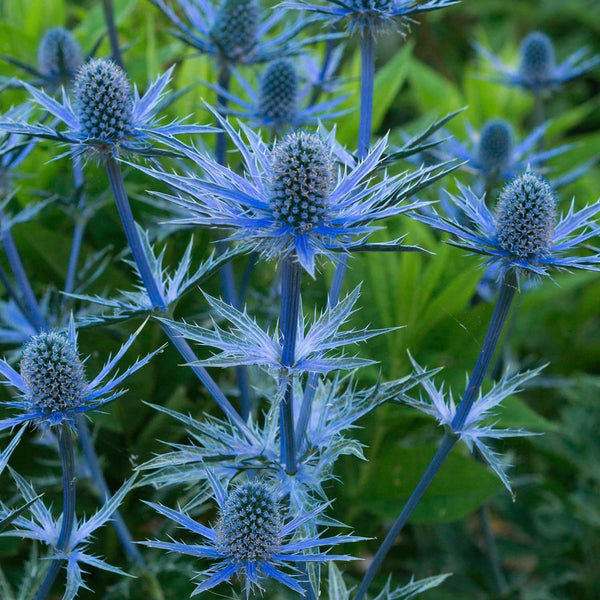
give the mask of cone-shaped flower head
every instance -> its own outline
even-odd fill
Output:
[[[216,528],[217,538],[217,549],[233,563],[242,563],[262,561],[270,561],[279,550],[282,536],[282,520],[279,508],[270,490],[265,484],[258,482],[250,482],[242,484],[230,493],[220,511],[220,517]]]
[[[35,336],[25,345],[21,362],[21,374],[24,386],[26,399],[34,409],[44,413],[55,413],[78,408],[81,404],[86,394],[87,383],[84,368],[76,349],[65,333],[56,331],[41,333]]]
[[[283,59],[271,63],[263,74],[260,84],[259,99],[259,111],[264,118],[271,120],[275,123],[293,123],[296,119],[296,114],[298,110],[298,94],[299,90],[298,77],[293,62]]]
[[[211,37],[218,48],[222,57],[229,61],[236,61],[253,53],[258,42],[258,31],[260,23],[260,8],[257,0],[224,0],[219,9],[211,33]]]
[[[335,185],[335,166],[331,153],[321,136],[315,133],[297,132],[285,136],[274,148],[272,155],[272,174],[271,185],[273,214],[278,221],[300,232],[306,232],[322,222],[323,216],[327,209],[327,200]]]
[[[549,255],[557,216],[555,195],[548,182],[531,172],[526,172],[506,185],[500,195],[496,210],[496,223],[499,246],[510,255],[523,260],[544,257]]]
[[[131,133],[133,112],[133,98],[131,85],[124,71],[111,60],[101,58],[92,60],[83,65],[77,75],[75,82],[76,104],[76,111],[80,124],[82,133],[91,139],[114,143],[125,137]]]
[[[70,81],[74,76],[82,61],[82,54],[78,43],[69,31],[61,27],[56,27],[46,31],[38,47],[37,56],[38,70],[47,80],[64,81]]]
[[[540,32],[532,32],[523,39],[520,48],[520,54],[519,73],[523,80],[527,81],[533,86],[542,84],[551,78],[556,66],[555,53],[552,41],[548,36]]]
[[[482,168],[488,173],[497,172],[501,173],[506,170],[511,161],[513,151],[514,139],[511,126],[505,121],[500,119],[496,119],[487,122],[482,129],[478,147],[478,160]]]

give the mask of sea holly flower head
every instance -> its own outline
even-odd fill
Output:
[[[117,388],[127,377],[146,364],[161,348],[138,360],[121,374],[114,374],[110,380],[106,380],[141,330],[141,326],[122,346],[115,356],[109,359],[98,375],[90,381],[86,376],[84,363],[79,354],[75,325],[72,319],[66,331],[52,331],[42,332],[34,336],[24,345],[19,373],[4,360],[0,360],[0,372],[8,382],[22,394],[16,401],[6,402],[7,406],[19,409],[22,414],[0,421],[0,431],[22,423],[30,423],[37,426],[58,426],[64,422],[72,424],[77,415],[93,410],[112,401],[125,392]]]
[[[264,579],[271,578],[303,595],[300,579],[303,575],[296,568],[298,564],[314,562],[328,562],[334,560],[354,560],[348,555],[334,555],[320,551],[320,547],[331,547],[340,543],[353,542],[362,539],[352,535],[323,537],[319,534],[307,537],[298,535],[303,525],[313,522],[328,505],[322,505],[304,513],[287,516],[278,500],[278,489],[260,480],[236,484],[226,490],[208,468],[205,475],[210,481],[219,509],[219,517],[214,527],[205,526],[182,511],[177,511],[158,504],[146,503],[158,512],[190,532],[201,536],[205,541],[201,544],[189,544],[178,542],[146,541],[146,545],[196,557],[217,560],[217,564],[205,572],[207,576],[195,589],[192,595],[197,595],[231,579],[235,574],[244,578],[244,589],[248,592],[254,587],[262,588]],[[291,566],[291,572],[282,569]]]
[[[192,134],[213,131],[210,127],[183,124],[180,120],[167,124],[161,124],[155,113],[166,93],[166,89],[171,77],[173,67],[157,79],[141,98],[136,87],[131,85],[124,71],[110,59],[91,59],[78,69],[74,84],[74,105],[63,89],[62,103],[26,83],[24,85],[37,103],[66,125],[66,129],[60,130],[41,124],[31,124],[17,120],[0,120],[0,128],[14,133],[55,140],[72,146],[67,154],[79,155],[92,153],[98,156],[126,154],[151,155],[158,152],[152,148],[154,143],[178,134]]]
[[[215,21],[210,32],[210,36],[218,48],[220,54],[226,62],[236,62],[253,53],[258,42],[258,32],[260,24],[260,8],[257,0],[223,0],[217,12]]]
[[[80,46],[71,32],[61,27],[55,27],[46,31],[38,47],[37,54],[38,69],[43,78],[49,82],[53,82],[57,85],[69,83],[74,77],[83,60]]]
[[[298,261],[309,274],[314,275],[317,256],[333,259],[340,252],[351,252],[357,248],[363,249],[366,238],[377,229],[375,222],[390,216],[399,214],[422,203],[404,204],[404,200],[439,176],[433,172],[439,167],[424,168],[408,174],[386,175],[375,181],[374,177],[381,163],[387,139],[383,139],[373,146],[365,159],[359,162],[335,142],[334,133],[293,132],[282,138],[271,148],[249,128],[241,124],[245,139],[224,118],[219,122],[229,134],[243,158],[246,172],[243,176],[192,148],[176,142],[173,147],[197,164],[204,171],[204,179],[191,174],[182,176],[140,166],[139,169],[165,182],[180,194],[157,194],[188,211],[189,216],[175,220],[177,224],[206,226],[233,230],[231,237],[246,251],[258,251],[263,257],[280,260],[289,257]]]
[[[589,50],[584,47],[576,51],[560,64],[556,62],[554,45],[550,37],[541,32],[532,32],[521,41],[519,63],[516,69],[503,63],[498,57],[480,44],[476,43],[475,48],[482,57],[489,61],[496,73],[494,79],[500,83],[509,86],[520,87],[527,91],[537,95],[555,90],[562,84],[583,74],[600,65],[600,55],[588,57]]]
[[[255,127],[269,127],[278,134],[289,129],[296,129],[303,125],[310,124],[316,125],[321,121],[332,119],[348,111],[338,110],[339,105],[349,97],[344,94],[337,94],[334,98],[322,102],[312,103],[310,99],[315,87],[326,88],[330,91],[335,90],[335,85],[327,79],[327,75],[319,80],[320,73],[316,76],[309,72],[307,84],[302,83],[305,74],[297,69],[294,61],[289,58],[282,58],[269,63],[261,75],[257,91],[236,69],[233,73],[245,93],[243,98],[219,86],[208,85],[220,95],[239,108],[224,108],[223,113],[250,120]]]
[[[447,195],[452,205],[452,214],[447,216],[438,214],[434,209],[428,214],[415,214],[415,218],[456,236],[457,240],[449,243],[488,257],[486,263],[496,266],[499,279],[510,269],[516,269],[518,273],[550,276],[550,269],[572,269],[599,270],[600,256],[596,253],[586,256],[570,254],[585,241],[597,235],[596,217],[600,212],[600,201],[576,211],[573,201],[567,214],[558,217],[555,194],[551,186],[545,179],[529,171],[520,175],[507,184],[502,191],[494,213],[486,206],[485,195],[479,196],[459,184],[461,196]]]
[[[326,1],[322,4],[313,4],[307,0],[285,2],[285,6],[315,13],[319,19],[337,22],[348,18],[351,32],[357,31],[362,35],[373,35],[383,30],[394,29],[402,32],[410,23],[414,21],[413,17],[418,14],[435,10],[456,4],[456,0],[429,0],[425,1],[415,0],[332,0]]]
[[[315,37],[305,36],[301,39],[295,39],[298,35],[312,20],[301,17],[293,23],[284,23],[288,12],[282,8],[274,8],[267,19],[263,15],[258,0],[222,0],[217,8],[211,0],[149,0],[168,18],[175,28],[172,34],[201,53],[214,56],[223,65],[252,64],[266,62],[286,56],[299,54],[305,46],[330,36],[322,36]],[[281,32],[272,32],[277,27],[281,27]]]
[[[451,136],[441,142],[439,146],[430,150],[431,154],[439,160],[446,159],[450,156],[462,161],[465,169],[486,177],[492,176],[507,179],[514,178],[521,170],[541,168],[546,161],[570,150],[573,145],[563,145],[544,151],[536,152],[536,146],[548,130],[550,123],[545,123],[537,127],[520,141],[515,140],[515,136],[512,126],[503,119],[493,119],[485,122],[479,133],[468,123],[467,128],[468,140],[464,143]]]

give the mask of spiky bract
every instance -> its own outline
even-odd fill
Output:
[[[530,172],[526,172],[506,185],[500,195],[496,210],[497,235],[500,246],[509,254],[518,258],[527,260],[533,258],[547,256],[550,250],[556,217],[556,200],[553,190],[547,181]]]
[[[116,63],[107,59],[101,58],[91,60],[82,66],[77,75],[75,82],[76,106],[76,113],[78,117],[82,134],[91,139],[114,143],[131,134],[132,126],[133,104],[132,87],[125,73]]]
[[[49,413],[62,411],[77,408],[81,403],[85,394],[86,381],[84,367],[74,346],[63,332],[50,331],[42,333],[33,337],[25,346],[20,366],[27,400],[34,409]]]
[[[284,59],[273,62],[269,65],[261,78],[258,103],[259,111],[263,117],[277,124],[293,123],[296,119],[296,114],[298,110],[298,78],[295,67],[291,61]]]
[[[55,27],[46,31],[38,47],[37,54],[38,69],[41,75],[48,80],[63,81],[70,81],[74,76],[82,61],[82,55],[80,47],[78,43],[71,32],[61,27]]]

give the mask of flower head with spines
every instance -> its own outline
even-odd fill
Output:
[[[537,95],[555,90],[564,83],[582,75],[600,65],[600,55],[587,57],[589,50],[585,47],[581,48],[573,53],[562,63],[556,64],[554,45],[550,37],[541,32],[531,32],[521,41],[519,63],[516,69],[502,62],[500,58],[477,42],[474,49],[491,64],[496,73],[494,77],[498,82],[508,86],[520,87],[527,91]]]
[[[23,414],[0,421],[0,431],[24,423],[40,426],[57,426],[63,423],[73,424],[76,416],[107,404],[123,394],[124,390],[116,389],[127,377],[149,362],[162,347],[138,360],[121,374],[115,374],[110,380],[105,381],[140,332],[143,324],[122,346],[115,356],[109,359],[98,375],[90,381],[86,377],[84,366],[79,354],[75,325],[72,318],[66,331],[46,331],[35,335],[24,345],[19,373],[4,360],[0,360],[0,372],[8,382],[22,394],[20,399],[6,403],[7,406],[20,409]]]
[[[529,171],[516,177],[503,188],[494,214],[485,204],[485,195],[479,196],[459,183],[460,196],[448,195],[453,214],[448,216],[440,215],[434,210],[427,214],[415,214],[415,218],[456,237],[451,244],[488,257],[486,263],[496,265],[499,279],[510,269],[516,269],[518,273],[550,276],[550,269],[573,269],[600,270],[600,256],[597,252],[586,256],[569,254],[585,241],[597,235],[598,225],[595,220],[600,212],[600,201],[575,212],[573,201],[567,214],[558,218],[554,191],[546,180]]]
[[[269,127],[277,134],[309,124],[316,125],[321,121],[332,119],[348,112],[338,108],[348,98],[348,94],[337,94],[331,99],[321,102],[311,103],[310,98],[316,86],[333,92],[336,86],[325,77],[319,80],[317,75],[307,74],[307,84],[301,84],[306,75],[297,68],[295,62],[288,57],[272,61],[262,73],[257,90],[236,70],[232,72],[245,93],[243,98],[220,86],[207,85],[238,108],[224,108],[223,113],[250,120],[255,127]]]
[[[61,27],[55,27],[46,31],[38,47],[37,56],[38,70],[44,79],[57,84],[66,84],[71,82],[83,60],[80,46],[71,32]]]
[[[309,11],[317,15],[320,20],[326,20],[337,22],[347,19],[350,23],[349,27],[352,32],[358,32],[362,35],[374,35],[381,31],[392,29],[403,32],[410,23],[414,22],[413,17],[419,14],[447,7],[457,3],[457,0],[330,0],[322,4],[314,4],[307,0],[293,0],[283,3],[286,7]]]
[[[433,156],[440,160],[452,157],[464,162],[464,169],[485,177],[494,176],[503,179],[513,178],[519,172],[529,168],[534,169],[541,168],[545,162],[572,149],[572,145],[568,144],[538,152],[535,148],[537,143],[541,140],[548,130],[550,123],[544,123],[537,127],[520,141],[516,141],[512,126],[506,121],[502,119],[492,119],[485,122],[480,131],[475,130],[469,123],[466,128],[468,136],[466,143],[460,141],[450,135],[435,148],[430,151]]]
[[[363,161],[357,161],[336,143],[333,132],[327,134],[300,132],[290,133],[271,148],[252,130],[241,124],[246,140],[226,120],[216,115],[242,155],[246,172],[244,176],[206,156],[194,148],[175,142],[173,147],[196,163],[204,172],[203,178],[189,174],[184,176],[138,166],[143,171],[167,183],[180,194],[157,194],[188,210],[189,217],[177,219],[176,223],[229,229],[234,231],[230,239],[237,240],[241,249],[258,251],[264,258],[281,260],[289,257],[298,261],[309,274],[314,275],[317,256],[333,259],[338,252],[352,252],[355,247],[366,248],[365,241],[376,228],[376,221],[402,213],[422,203],[403,204],[406,199],[441,176],[436,166],[374,180],[385,150],[387,137],[374,145]]]
[[[277,7],[272,10],[269,18],[265,19],[257,0],[223,0],[217,8],[210,0],[173,0],[172,4],[165,0],[150,0],[169,20],[175,28],[172,34],[201,53],[213,56],[223,65],[252,64],[267,62],[278,58],[300,54],[306,46],[331,36],[327,35],[314,37],[306,36],[299,40],[298,35],[312,20],[300,17],[293,23],[286,22],[281,32],[273,33],[274,28],[285,23],[287,15],[285,9]],[[183,15],[176,11],[173,5],[177,6]]]
[[[100,156],[126,154],[150,155],[161,152],[153,148],[155,143],[176,135],[203,133],[214,130],[210,127],[188,124],[178,121],[163,125],[155,115],[157,108],[165,97],[166,89],[171,77],[173,66],[155,81],[141,98],[136,87],[131,85],[124,71],[110,59],[91,59],[83,64],[78,71],[74,86],[74,106],[64,90],[61,103],[40,90],[27,84],[23,84],[30,93],[36,103],[66,125],[66,129],[60,130],[41,124],[31,124],[18,120],[0,120],[0,130],[36,137],[50,139],[68,144],[71,148],[66,154],[80,155],[92,153]]]
[[[235,484],[226,490],[208,467],[204,474],[210,482],[219,508],[219,517],[215,527],[208,527],[195,520],[186,513],[148,502],[157,512],[173,521],[190,532],[198,535],[208,542],[201,545],[176,542],[148,541],[143,543],[151,547],[218,561],[216,565],[205,572],[208,577],[198,584],[192,595],[199,594],[229,580],[235,575],[243,576],[243,586],[248,593],[254,586],[261,588],[265,578],[270,578],[303,595],[303,590],[299,580],[298,564],[314,562],[319,563],[335,560],[354,560],[350,555],[333,555],[319,550],[323,547],[331,547],[341,543],[358,541],[362,538],[350,535],[323,537],[319,534],[307,537],[299,537],[298,533],[305,524],[313,522],[328,506],[322,505],[304,513],[287,516],[280,505],[278,490],[264,481],[256,480]],[[281,569],[291,565],[291,573]]]

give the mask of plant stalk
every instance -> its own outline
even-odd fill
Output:
[[[377,552],[363,579],[353,600],[363,600],[371,583],[390,549],[441,467],[453,447],[460,437],[460,433],[471,408],[478,395],[482,382],[488,369],[499,339],[517,288],[516,273],[511,268],[503,277],[498,297],[478,359],[460,404],[451,425],[451,431],[446,432],[438,449],[432,460]]]

